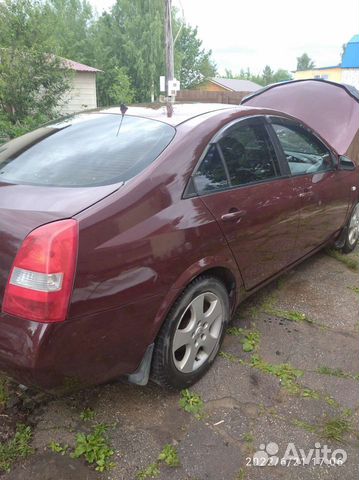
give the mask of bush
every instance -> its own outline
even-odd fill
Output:
[[[24,118],[24,120],[20,122],[13,123],[7,118],[5,114],[0,114],[0,144],[4,143],[14,138],[22,135],[28,132],[37,128],[41,125],[45,123],[50,120],[49,118],[44,115],[29,116]]]

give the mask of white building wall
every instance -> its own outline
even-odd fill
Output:
[[[342,71],[342,83],[348,84],[353,86],[357,88],[359,91],[359,68],[343,68]]]
[[[64,103],[60,108],[60,113],[64,115],[88,109],[92,109],[97,107],[96,82],[96,73],[92,72],[78,72],[74,72],[72,89],[67,93],[64,99]]]

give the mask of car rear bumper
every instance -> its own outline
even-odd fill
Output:
[[[161,300],[158,296],[116,309],[68,320],[64,322],[51,324],[33,322],[13,317],[6,314],[0,314],[0,371],[22,384],[39,388],[46,391],[55,392],[65,391],[106,382],[136,371],[146,351],[147,346],[152,343],[155,335],[154,320]]]

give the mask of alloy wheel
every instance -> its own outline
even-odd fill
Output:
[[[352,214],[349,226],[348,239],[350,245],[354,245],[357,240],[358,240],[359,236],[359,204],[357,204]]]
[[[173,339],[172,346],[172,355],[175,366],[181,373],[191,373],[201,367],[211,356],[220,342],[222,332],[224,315],[224,308],[219,297],[211,292],[206,292],[199,295],[192,300],[182,315],[177,325]]]

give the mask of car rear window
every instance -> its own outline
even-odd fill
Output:
[[[139,173],[159,156],[174,137],[175,130],[172,126],[155,120],[125,115],[121,123],[121,115],[110,114],[88,113],[75,115],[57,123],[50,124],[12,141],[0,147],[0,182],[9,183],[47,186],[78,187],[107,185],[127,181]]]

